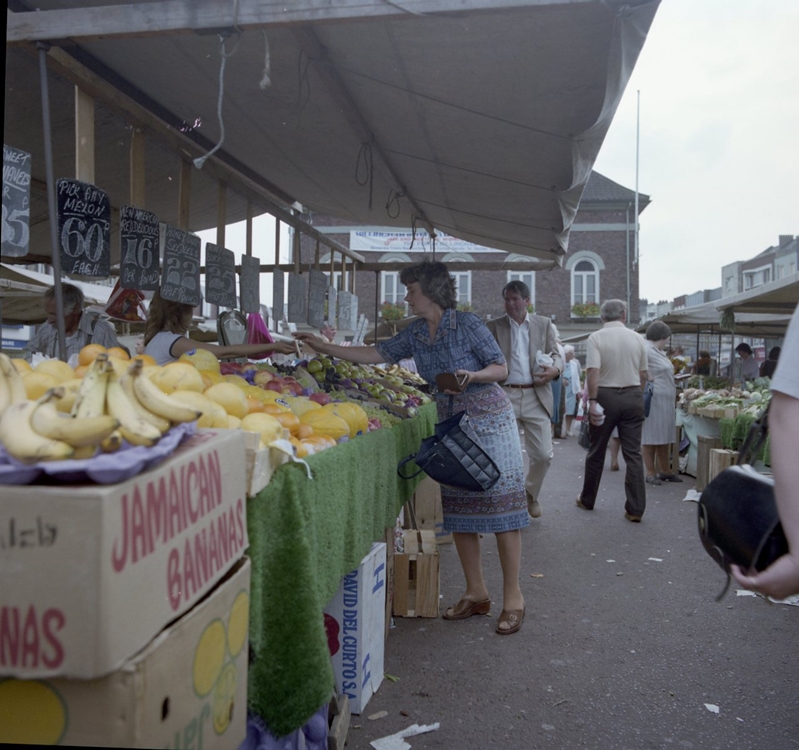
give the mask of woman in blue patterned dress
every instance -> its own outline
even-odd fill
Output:
[[[519,584],[521,553],[521,529],[529,525],[520,439],[512,407],[508,397],[497,384],[507,377],[506,361],[494,338],[477,315],[456,311],[457,298],[454,280],[443,263],[427,261],[404,268],[399,277],[407,290],[405,300],[419,319],[389,340],[370,347],[343,347],[330,344],[309,333],[296,333],[296,337],[321,353],[364,364],[393,363],[412,356],[421,375],[430,385],[436,397],[439,421],[447,418],[451,403],[453,413],[466,410],[483,447],[497,463],[501,473],[500,480],[490,490],[474,492],[441,485],[445,531],[452,532],[466,581],[466,589],[459,602],[445,611],[444,619],[457,620],[490,612],[490,599],[482,571],[480,533],[495,533],[503,575],[503,609],[495,628],[500,635],[519,631],[526,607]],[[435,388],[436,375],[451,372],[467,382],[461,393],[437,392]]]

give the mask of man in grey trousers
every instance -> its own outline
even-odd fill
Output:
[[[540,491],[553,456],[550,419],[553,412],[552,380],[560,377],[564,365],[558,350],[554,328],[549,318],[529,313],[530,293],[529,287],[521,281],[510,281],[502,291],[507,315],[486,322],[506,359],[508,367],[508,378],[500,384],[508,395],[513,406],[517,422],[522,428],[529,461],[529,470],[525,481],[529,513],[532,518],[541,517]],[[550,355],[553,361],[551,365],[538,365],[535,358],[538,352]]]

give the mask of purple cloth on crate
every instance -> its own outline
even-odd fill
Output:
[[[304,726],[281,738],[276,738],[269,730],[261,718],[254,714],[248,712],[247,729],[247,736],[237,750],[301,750],[327,750],[328,726],[328,704],[323,704]]]
[[[15,460],[0,445],[0,485],[19,485],[30,484],[38,479],[55,480],[62,483],[93,482],[99,484],[114,484],[122,482],[156,465],[172,454],[180,443],[196,431],[196,422],[175,425],[153,447],[133,446],[125,442],[120,450],[113,453],[102,453],[89,459],[45,462],[32,465],[25,465]]]

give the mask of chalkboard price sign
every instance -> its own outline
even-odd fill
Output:
[[[132,206],[122,205],[120,209],[120,284],[122,288],[145,290],[157,290],[160,282],[159,249],[159,220],[155,214]]]
[[[170,225],[165,225],[163,241],[163,262],[161,286],[161,297],[167,300],[198,306],[202,301],[200,290],[200,262],[201,240],[195,235]]]
[[[299,274],[290,273],[288,287],[288,321],[295,323],[306,323],[306,317],[305,278]]]
[[[2,235],[2,255],[10,257],[20,257],[27,254],[29,242],[31,154],[4,144],[3,151]]]
[[[235,308],[237,303],[236,292],[236,283],[235,260],[233,251],[224,248],[211,243],[206,243],[206,274],[205,297],[207,302],[218,305],[222,307]]]
[[[324,327],[325,323],[324,309],[328,284],[326,274],[318,270],[311,269],[309,274],[308,315],[307,321],[309,325],[318,328]]]
[[[256,257],[244,255],[242,258],[240,280],[241,306],[242,312],[249,313],[256,313],[260,312],[260,259]]]
[[[69,179],[57,179],[56,186],[58,225],[61,263],[63,273],[78,276],[107,277],[110,273],[110,202],[108,194],[91,184]]]

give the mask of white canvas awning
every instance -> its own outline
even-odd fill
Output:
[[[42,322],[46,319],[42,299],[45,291],[54,284],[52,276],[28,270],[18,266],[0,263],[0,300],[2,304],[2,321],[7,324],[19,324],[34,325]],[[104,308],[114,287],[71,280],[70,282],[83,290],[86,306],[96,305]]]
[[[736,314],[744,312],[751,313],[792,314],[799,303],[799,271],[781,279],[767,283],[745,292],[721,299],[715,303],[719,310],[732,309]]]
[[[220,73],[219,29],[229,31],[222,108],[225,136],[222,148],[192,175],[190,230],[217,226],[218,181],[232,170],[226,216],[228,223],[246,218],[246,198],[258,207],[265,195],[284,208],[297,201],[310,210],[335,216],[353,224],[429,227],[475,243],[556,262],[567,252],[569,232],[583,189],[658,7],[659,0],[428,0],[265,3],[258,0],[170,0],[134,3],[105,0],[9,0],[4,142],[33,153],[32,255],[49,256],[37,62],[32,43],[43,38],[55,43],[49,54],[56,176],[74,176],[74,82],[95,98],[96,185],[109,192],[114,209],[129,201],[129,147],[134,126],[147,135],[147,207],[167,223],[177,224],[180,156],[190,160],[207,151],[220,136],[217,114]],[[263,89],[268,48],[270,82]],[[119,251],[114,238],[112,261]]]

